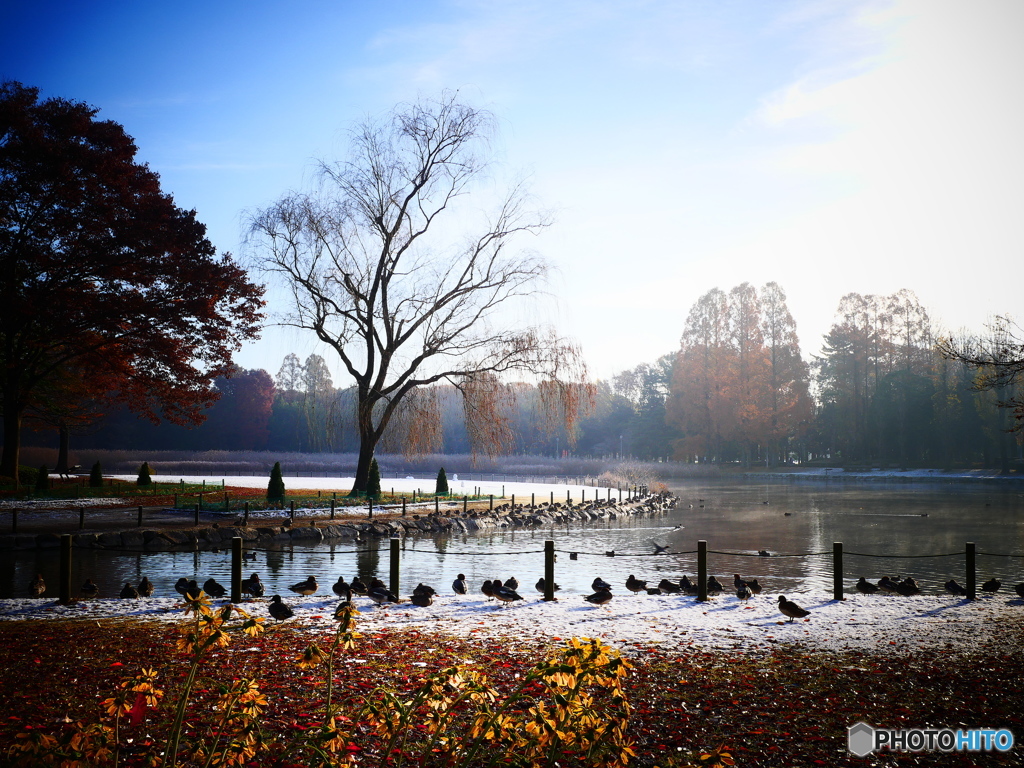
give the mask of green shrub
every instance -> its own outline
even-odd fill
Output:
[[[18,484],[24,486],[35,487],[37,481],[38,471],[36,468],[22,465],[20,465],[18,469]]]
[[[380,474],[377,460],[373,458],[370,466],[367,487],[367,496],[372,499],[380,498],[381,492]]]
[[[89,486],[93,488],[101,488],[103,485],[103,475],[101,465],[99,461],[96,461],[92,467],[90,473]]]
[[[267,500],[271,502],[279,502],[283,503],[285,496],[285,485],[283,480],[280,462],[276,462],[271,472],[267,493]]]
[[[138,472],[137,485],[141,487],[144,486],[148,486],[152,485],[151,470],[147,462],[143,462]]]
[[[443,467],[441,467],[437,476],[435,491],[435,495],[448,495],[449,491],[448,483],[445,471]]]

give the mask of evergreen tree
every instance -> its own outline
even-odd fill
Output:
[[[280,463],[276,461],[271,473],[267,493],[267,500],[271,502],[279,502],[283,503],[285,496],[285,487],[282,475]]]
[[[147,462],[143,462],[138,472],[137,485],[141,487],[144,486],[150,486],[152,483],[151,470]]]
[[[35,486],[36,491],[43,492],[47,491],[49,488],[48,468],[45,464],[40,466],[36,479]]]
[[[91,469],[89,481],[89,486],[95,488],[100,488],[103,484],[103,477],[101,465],[99,461],[94,463]]]
[[[380,474],[378,464],[376,458],[372,458],[368,477],[367,490],[367,497],[374,499],[379,498],[381,494]]]
[[[446,474],[444,468],[441,467],[437,476],[435,492],[436,495],[448,495],[449,489]]]

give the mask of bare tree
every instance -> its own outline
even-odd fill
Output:
[[[508,305],[536,294],[547,267],[539,258],[509,249],[516,236],[537,232],[548,223],[527,207],[525,191],[518,185],[496,205],[495,212],[472,225],[474,234],[459,238],[452,233],[469,230],[472,216],[465,199],[485,177],[487,162],[482,153],[494,125],[490,114],[459,102],[455,93],[445,93],[440,99],[399,106],[384,121],[367,121],[354,131],[350,160],[319,165],[320,189],[314,194],[291,193],[253,216],[250,229],[255,258],[267,272],[279,275],[291,293],[292,311],[283,324],[309,330],[336,352],[346,372],[355,381],[360,449],[353,494],[364,492],[374,450],[403,401],[418,388],[440,382],[450,383],[479,403],[481,390],[511,371],[586,386],[577,348],[546,329],[512,322]]]

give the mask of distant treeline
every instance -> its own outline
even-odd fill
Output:
[[[648,461],[669,458],[693,463],[767,465],[814,461],[936,467],[979,466],[1011,468],[1021,457],[1010,411],[998,405],[1016,396],[1015,383],[990,391],[977,387],[983,372],[943,357],[936,349],[937,330],[912,292],[904,290],[890,296],[845,295],[819,353],[809,361],[802,359],[795,326],[781,288],[772,282],[757,290],[746,282],[726,293],[716,288],[700,298],[689,311],[678,350],[597,383],[593,403],[572,434],[546,414],[542,394],[534,384],[510,383],[501,408],[514,436],[511,453],[536,456],[630,457]],[[217,382],[220,399],[206,411],[206,423],[192,429],[140,420],[126,409],[115,410],[72,437],[72,449],[271,451],[275,453],[355,453],[358,449],[354,390],[334,385],[326,361],[316,354],[303,361],[291,353],[273,377],[265,370],[239,370]],[[451,385],[437,385],[430,402],[440,421],[439,443],[428,452],[469,455],[474,451],[463,400]],[[418,426],[398,420],[384,442],[385,453],[398,454]],[[42,432],[27,436],[26,445],[56,445],[56,435]]]

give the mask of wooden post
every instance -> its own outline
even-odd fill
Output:
[[[437,495],[435,493],[435,513],[439,512],[439,499]]]
[[[493,494],[489,494],[489,510],[493,510],[493,504],[494,496]]]
[[[243,525],[247,525],[249,516],[249,503],[247,500],[244,504]]]
[[[199,527],[200,521],[200,505],[196,504],[194,508],[194,525]]]
[[[402,500],[402,508],[401,517],[405,517],[407,512],[406,507],[406,499],[403,495]]]
[[[368,519],[372,519],[373,515],[373,497],[368,495]]]
[[[582,492],[581,503],[581,504],[585,504],[586,502],[586,493],[585,489],[582,489],[581,494]]]
[[[465,515],[468,511],[468,496],[464,495],[463,500],[463,512]]]
[[[336,501],[332,497],[330,508],[330,517],[332,520],[335,519],[336,507]]]
[[[225,512],[229,512],[230,510],[229,496],[227,492],[224,492],[224,504]]]
[[[200,509],[201,509],[203,501],[203,495],[204,495],[201,491],[198,495],[198,504]]]
[[[553,540],[546,540],[544,546],[544,559],[545,557],[544,570],[545,586],[543,599],[546,601],[554,601],[554,567],[555,557]]]
[[[974,542],[966,542],[966,593],[967,600],[972,600],[976,599],[976,548]]]
[[[72,538],[70,534],[62,534],[60,542],[59,598],[60,603],[66,605],[70,603],[71,597],[71,576],[72,554]]]
[[[550,496],[549,505],[552,506],[553,506],[554,502],[553,501],[553,491],[550,492]]]
[[[567,495],[566,500],[567,504],[571,504],[571,492],[568,488],[567,491]]]
[[[399,596],[400,586],[400,540],[396,537],[392,537],[390,541],[390,591],[397,597]]]
[[[839,601],[844,600],[843,575],[843,546],[842,542],[833,542],[833,599]]]
[[[295,501],[291,499],[290,504],[290,520],[294,522],[295,512]]]
[[[139,505],[138,512],[137,527],[141,527],[143,524],[143,507]]]
[[[231,565],[231,603],[238,603],[242,601],[242,592],[241,588],[242,576],[242,547],[243,541],[241,537],[233,537],[231,541],[231,550],[232,554]]]
[[[515,508],[515,494],[512,494],[511,499],[511,503],[512,509],[514,512]]]
[[[531,508],[535,507],[535,493],[531,491]]]
[[[80,530],[84,528],[85,516],[85,508],[84,506],[80,508],[79,517],[79,528]]]
[[[707,540],[700,540],[697,542],[698,548],[698,571],[697,575],[698,585],[698,601],[705,602],[708,600],[708,590],[707,583],[708,579],[707,566]]]

